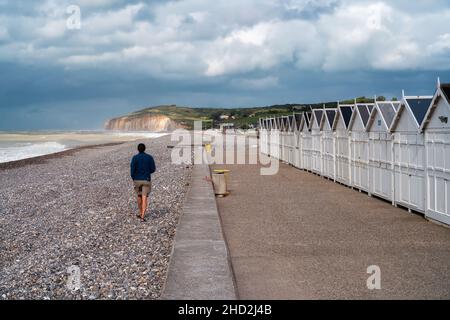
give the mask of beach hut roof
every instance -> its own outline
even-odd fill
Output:
[[[420,131],[421,131],[425,128],[435,109],[440,99],[443,98],[446,100],[448,105],[450,106],[450,83],[444,84],[440,84],[438,80],[438,86],[434,96],[432,100],[425,116],[420,126]]]
[[[277,129],[282,130],[282,117],[277,117]]]
[[[346,129],[348,129],[353,112],[353,105],[340,105],[339,108],[339,112],[344,122]]]
[[[372,112],[374,108],[374,104],[360,103],[361,104],[356,104],[353,110],[353,111],[348,128],[352,127],[353,124],[357,116],[361,119],[364,128],[367,129]]]
[[[336,109],[325,109],[326,121],[327,119],[330,128],[333,129],[334,125],[334,123],[336,116]]]
[[[289,115],[288,117],[289,127],[289,131],[295,131],[296,129],[296,124],[294,115]]]
[[[380,113],[383,120],[384,121],[387,128],[390,128],[392,123],[399,108],[400,104],[399,102],[378,102],[377,104],[377,108]]]
[[[426,113],[427,112],[431,102],[432,98],[433,97],[422,97],[420,98],[406,98],[405,100],[406,102],[410,108],[418,124],[420,125],[425,117]]]
[[[391,131],[394,129],[400,117],[401,112],[400,108],[406,108],[414,120],[418,129],[421,128],[432,102],[434,96],[403,96],[402,101],[398,110],[392,122],[390,130]]]
[[[300,131],[302,128],[302,123],[303,113],[296,113],[295,115],[294,113],[295,129],[296,130]]]
[[[316,124],[320,127],[321,127],[323,115],[323,109],[315,109],[313,110],[314,114],[314,118],[316,122]]]
[[[311,116],[312,116],[311,112],[305,112],[304,114],[303,112],[303,116],[304,126],[305,124],[307,128],[310,129],[311,120]]]
[[[367,127],[370,117],[371,113],[373,110],[374,105],[366,104],[357,104],[356,107],[363,123],[364,127]]]
[[[283,131],[288,131],[289,129],[289,117],[287,116],[283,116],[281,121],[282,123],[282,127],[281,127]]]

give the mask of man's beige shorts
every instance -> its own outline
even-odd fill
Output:
[[[134,188],[138,196],[139,195],[144,195],[148,196],[151,190],[152,184],[151,186],[151,181],[137,180],[135,180],[134,183]]]

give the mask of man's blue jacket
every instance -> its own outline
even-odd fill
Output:
[[[152,156],[144,152],[140,152],[139,154],[135,155],[132,159],[130,167],[131,171],[131,178],[134,180],[138,180],[151,181],[151,174],[155,172],[156,168],[154,160]]]

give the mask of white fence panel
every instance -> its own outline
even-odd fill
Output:
[[[344,132],[337,132],[336,140],[336,179],[337,181],[346,185],[350,185],[350,159],[349,142],[349,138],[348,134],[345,130]]]
[[[369,136],[367,132],[357,131],[351,132],[351,168],[352,186],[360,190],[365,190],[363,191],[369,192]]]
[[[303,131],[305,132],[302,132],[302,157],[303,169],[310,171],[312,171],[312,161],[313,155],[312,140],[312,136],[311,132],[307,131]]]
[[[450,224],[450,132],[446,131],[442,131],[426,130],[425,135],[427,162],[427,212],[426,214],[433,219],[449,224]]]
[[[394,134],[394,170],[395,194],[394,203],[421,212],[425,212],[425,148],[423,135],[412,133],[404,133],[398,132]]]
[[[335,178],[335,152],[334,131],[323,131],[322,137],[323,149],[323,175],[334,180]]]
[[[311,135],[312,137],[312,166],[311,170],[315,173],[320,174],[322,174],[322,134],[319,128],[315,129],[312,129]]]
[[[390,201],[393,201],[393,184],[392,151],[392,141],[391,134],[382,132],[371,132],[370,135],[370,144],[369,142],[370,150],[369,154],[370,180],[371,180],[369,192],[372,194]]]

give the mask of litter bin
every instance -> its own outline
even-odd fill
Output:
[[[212,176],[212,180],[215,194],[222,197],[228,194],[228,187],[227,189],[228,181],[228,176],[229,170],[225,170],[219,169],[221,170],[213,170]]]

